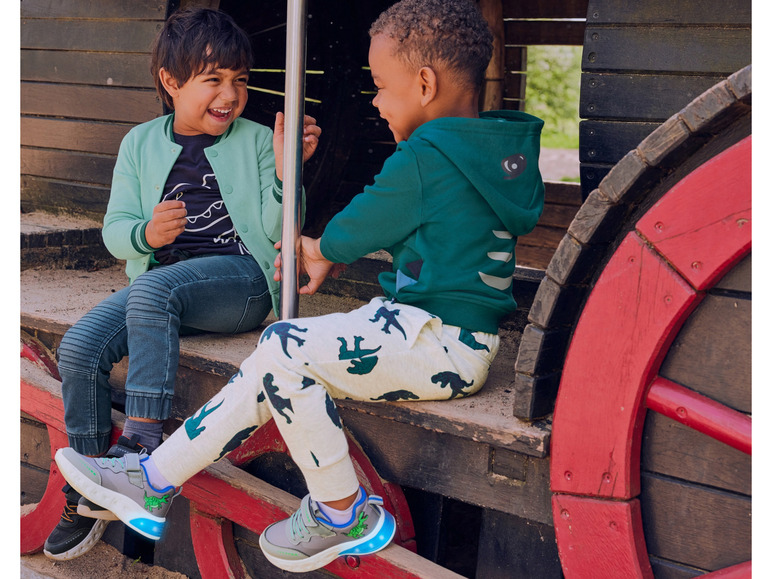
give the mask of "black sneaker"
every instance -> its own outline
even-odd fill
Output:
[[[76,558],[86,553],[100,540],[108,523],[106,520],[83,517],[77,514],[78,501],[82,496],[67,484],[62,490],[66,495],[66,503],[59,522],[45,542],[43,552],[48,558],[56,560],[68,560]]]
[[[44,554],[48,557],[55,560],[68,560],[76,558],[88,552],[101,538],[109,521],[119,519],[112,512],[84,498],[68,484],[63,489],[66,495],[66,503],[59,522],[47,539],[44,545]],[[122,435],[116,443],[107,451],[107,457],[120,457],[128,453],[136,453],[145,448],[137,442],[137,437],[133,436],[129,439]]]
[[[110,511],[96,504],[81,496],[77,506],[77,514],[84,517],[99,519],[107,521],[119,520],[117,516]],[[117,441],[107,452],[106,457],[111,458],[117,458],[129,453],[139,453],[145,447],[137,442],[138,436],[133,434],[130,439],[121,435]]]

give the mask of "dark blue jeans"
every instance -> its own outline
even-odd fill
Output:
[[[111,388],[108,381],[113,365],[129,355],[126,389],[126,416],[161,420],[169,418],[179,357],[179,334],[200,332],[237,333],[255,330],[271,311],[272,302],[264,274],[251,256],[205,256],[157,267],[141,275],[130,285],[106,298],[78,321],[64,336],[58,350],[59,371],[61,376],[66,426],[70,445],[81,454],[100,455],[108,450],[111,430]]]

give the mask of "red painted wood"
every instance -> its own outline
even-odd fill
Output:
[[[21,352],[21,357],[29,360],[46,370],[50,374],[57,380],[61,382],[61,378],[58,372],[58,366],[54,360],[46,353],[40,345],[34,342],[22,340],[20,346]]]
[[[553,517],[556,533],[561,539],[558,543],[559,556],[566,577],[590,578],[594,579],[645,578],[653,577],[644,539],[640,505],[637,499],[626,501],[615,501],[556,494],[553,498]]]
[[[640,488],[640,449],[644,395],[680,325],[701,299],[690,287],[634,234],[630,233],[607,265],[597,282],[579,320],[566,360],[555,410],[551,443],[551,489],[555,492],[629,500],[638,495]]]
[[[222,578],[235,579],[245,579],[248,575],[234,546],[231,522],[201,514],[195,508],[191,507],[190,512],[190,523],[192,543],[196,554],[196,560],[202,579],[218,579]]]
[[[69,445],[65,434],[50,426],[47,428],[51,445],[51,454],[52,458],[49,477],[44,495],[34,510],[21,517],[20,524],[20,546],[21,554],[31,554],[41,551],[48,536],[59,521],[65,504],[65,496],[62,489],[66,482],[60,472],[53,459],[56,449]],[[29,414],[35,415],[24,409],[26,405],[22,400],[22,409]]]
[[[717,155],[681,180],[657,202],[637,224],[637,228],[695,289],[702,290],[713,286],[719,278],[751,249],[751,135],[743,140]]]
[[[203,471],[191,478],[183,487],[182,494],[188,498],[196,510],[211,517],[222,517],[256,533],[261,533],[270,523],[287,517],[288,513],[242,490],[237,489],[207,472]],[[391,562],[375,554],[358,560],[355,568],[350,567],[344,559],[339,559],[324,568],[340,577],[347,578],[387,579],[391,578],[410,579],[421,579],[421,576],[407,570],[399,568]],[[206,541],[203,539],[194,545],[197,561],[202,559],[211,565],[213,576],[225,576],[232,568],[221,554],[211,555]]]
[[[702,575],[703,579],[751,579],[752,575],[752,569],[751,560],[743,563],[707,574]]]
[[[616,569],[608,577],[651,575],[638,508],[619,543],[627,547],[611,554],[605,542],[611,519],[608,513],[634,503],[640,487],[640,438],[646,405],[643,399],[678,329],[704,295],[701,291],[710,287],[750,250],[750,137],[698,168],[663,197],[637,224],[637,234],[628,235],[609,262],[590,295],[579,320],[566,359],[553,422],[551,454],[551,484],[554,494],[553,507],[557,543],[566,577],[600,576],[596,566],[611,558]],[[745,441],[749,422],[717,429],[750,451],[750,440]],[[702,426],[719,420],[714,408],[707,410],[690,398],[686,414],[693,410],[706,415],[695,421]],[[650,404],[664,408],[673,403],[672,392],[662,392],[657,385]],[[719,572],[745,577],[750,575],[750,563]]]
[[[711,437],[747,454],[751,454],[752,436],[752,418],[680,385],[658,376],[650,387],[646,401],[648,408]]]

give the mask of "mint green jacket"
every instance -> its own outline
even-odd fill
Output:
[[[237,118],[229,128],[205,153],[215,173],[223,199],[240,238],[263,270],[273,300],[274,312],[278,314],[279,284],[273,280],[274,260],[277,254],[273,244],[281,239],[282,198],[281,185],[275,174],[275,161],[271,129],[243,118]],[[122,141],[113,175],[110,197],[103,224],[102,237],[107,248],[116,258],[126,261],[126,271],[130,282],[156,264],[153,255],[154,250],[146,242],[144,232],[155,207],[160,201],[167,178],[182,149],[173,139],[172,127],[174,114],[155,119],[132,128]]]

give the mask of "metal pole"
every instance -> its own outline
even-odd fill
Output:
[[[305,96],[306,28],[306,0],[288,0],[287,13],[285,93],[285,130],[283,176],[282,269],[282,278],[280,300],[281,319],[293,318],[298,316],[297,267],[296,243],[299,236],[302,194],[303,136],[303,127]]]

